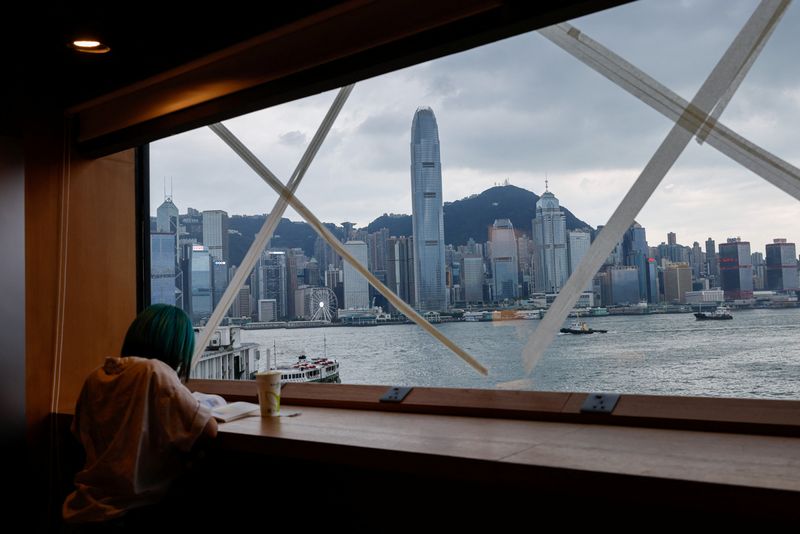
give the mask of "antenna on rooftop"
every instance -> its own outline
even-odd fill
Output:
[[[547,178],[547,173],[545,173],[545,192],[547,192],[549,191],[548,186],[549,188],[548,176]]]

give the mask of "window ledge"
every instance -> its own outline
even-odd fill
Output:
[[[308,406],[379,411],[526,420],[642,427],[795,437],[800,437],[800,401],[781,400],[635,395],[622,394],[612,414],[581,414],[580,409],[588,393],[518,391],[415,387],[401,403],[382,403],[378,401],[390,386],[372,385],[310,384],[287,384],[282,389],[282,405]],[[255,384],[251,381],[227,381],[193,380],[188,383],[190,389],[221,395],[232,401],[241,400],[257,402]]]

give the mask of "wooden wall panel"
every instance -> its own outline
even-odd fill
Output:
[[[37,157],[29,157],[26,169],[26,197],[27,331],[27,412],[29,429],[33,429],[53,410],[71,413],[84,378],[109,355],[118,354],[126,330],[136,312],[136,295],[134,151],[130,150],[95,160],[85,160],[72,154],[68,173],[63,173],[64,165],[60,126],[51,124],[52,129],[37,133]],[[62,287],[64,308],[60,366],[57,357],[59,350],[59,279],[63,269],[64,276]],[[62,249],[62,229],[66,238]]]
[[[71,412],[83,381],[90,371],[102,363],[106,356],[118,355],[127,329],[136,314],[136,262],[135,251],[134,150],[129,150],[100,159],[73,162],[70,180],[70,200],[67,257],[67,276],[61,387],[57,410]]]

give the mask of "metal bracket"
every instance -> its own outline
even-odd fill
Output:
[[[581,413],[600,413],[611,414],[613,411],[620,397],[620,394],[612,393],[594,393],[587,396],[581,408]]]
[[[403,401],[404,399],[413,388],[411,387],[392,387],[380,398],[380,402],[399,403]]]

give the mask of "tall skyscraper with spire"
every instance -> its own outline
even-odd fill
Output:
[[[546,181],[546,190],[536,204],[536,213],[533,223],[533,238],[537,264],[536,290],[555,294],[562,288],[569,276],[569,269],[567,245],[566,216],[560,208],[559,201],[549,190]]]
[[[427,107],[422,107],[416,110],[412,124],[410,153],[411,157],[412,217],[414,256],[415,299],[417,308],[423,311],[438,311],[447,309],[447,290],[445,280],[445,257],[440,149],[437,123],[433,111]]]

